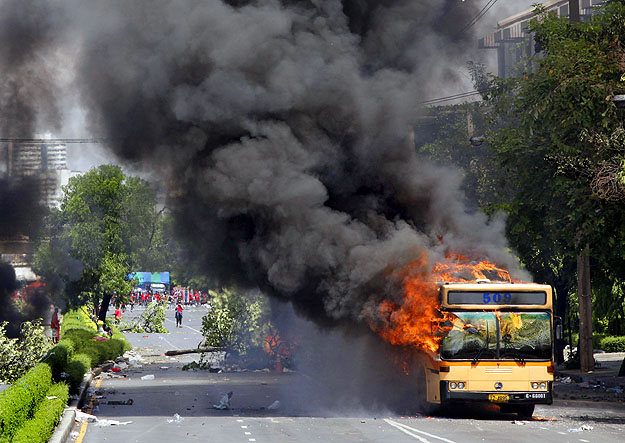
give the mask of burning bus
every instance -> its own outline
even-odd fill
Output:
[[[552,301],[552,289],[549,285],[512,281],[506,272],[487,262],[476,264],[439,265],[433,269],[438,282],[432,283],[409,272],[404,280],[404,293],[401,305],[385,302],[380,309],[387,309],[388,324],[376,331],[384,338],[393,344],[411,347],[418,350],[414,359],[404,363],[406,375],[414,375],[418,394],[426,410],[455,403],[478,402],[497,404],[502,412],[516,413],[523,417],[531,417],[536,404],[552,404],[554,320]]]

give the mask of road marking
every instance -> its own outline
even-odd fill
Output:
[[[257,440],[254,438],[249,438],[248,440],[252,442],[255,442]]]
[[[82,425],[78,436],[75,441],[75,443],[82,443],[82,441],[86,433],[88,423],[86,420]],[[92,409],[92,403],[95,398],[96,395],[94,391],[91,397],[89,407],[88,407],[86,412],[91,415]],[[100,387],[103,379],[102,380],[101,378],[96,381],[95,385],[96,389]]]
[[[246,429],[249,427],[246,425],[241,425],[241,428]]]
[[[589,441],[588,440],[580,439],[579,441],[587,443],[589,443]]]
[[[183,325],[184,328],[186,328],[190,329],[195,332],[201,334],[201,331],[200,331],[189,326]],[[167,318],[165,320],[172,323],[176,323],[172,320]]]
[[[238,422],[241,422],[242,424],[243,420],[239,419],[235,420]]]
[[[251,435],[251,432],[246,432],[243,434],[247,435]]]
[[[449,443],[455,443],[454,441],[428,433],[395,421],[388,419],[384,419],[385,422],[403,432],[425,443],[431,443],[427,440],[413,433],[421,434],[431,438],[437,439]]]

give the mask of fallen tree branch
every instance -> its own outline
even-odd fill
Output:
[[[217,352],[224,351],[228,350],[224,347],[203,347],[199,348],[189,349],[178,350],[174,350],[166,351],[164,355],[168,356],[180,355],[185,354],[194,353]]]

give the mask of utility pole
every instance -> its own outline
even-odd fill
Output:
[[[590,274],[589,246],[587,243],[583,250],[578,253],[577,260],[578,292],[579,312],[579,343],[578,354],[580,358],[580,364],[582,372],[588,372],[594,370],[594,362],[592,336],[592,310],[591,303],[592,299]],[[576,23],[580,22],[580,7],[579,0],[569,0],[569,23]],[[582,246],[578,243],[578,249]]]
[[[579,313],[579,347],[578,352],[580,359],[580,364],[582,372],[588,372],[594,370],[594,358],[593,353],[592,330],[591,284],[590,277],[589,248],[587,243],[585,247],[577,257],[578,291]]]
[[[580,22],[580,9],[579,0],[569,0],[569,22],[572,23],[576,23]]]

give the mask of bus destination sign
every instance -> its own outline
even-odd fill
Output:
[[[496,292],[466,291],[448,291],[448,303],[456,305],[545,305],[547,296],[545,292],[540,291],[524,292]]]

